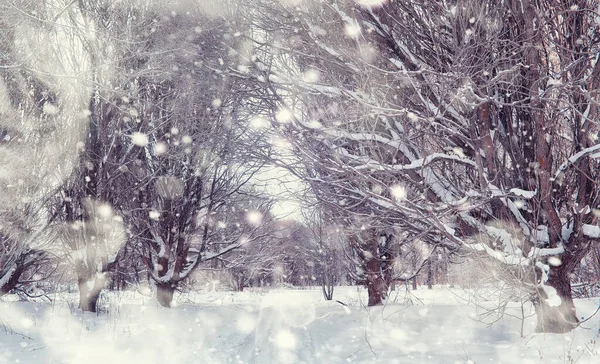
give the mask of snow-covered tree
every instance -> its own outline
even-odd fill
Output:
[[[346,272],[344,266],[345,260],[343,246],[344,248],[345,238],[344,233],[332,223],[328,223],[327,219],[321,211],[313,206],[313,211],[305,213],[305,222],[308,232],[307,237],[310,242],[307,251],[309,257],[308,259],[314,268],[314,280],[321,286],[325,300],[332,300],[335,287],[341,283]]]
[[[600,238],[598,223],[598,156],[597,91],[599,82],[597,0],[565,1],[384,1],[379,3],[329,0],[282,6],[274,2],[262,2],[273,10],[255,22],[266,31],[256,38],[259,50],[269,46],[276,58],[255,59],[255,69],[277,102],[276,119],[300,162],[296,173],[313,186],[318,198],[332,210],[372,229],[374,220],[384,228],[394,227],[411,239],[418,238],[436,246],[472,251],[496,260],[519,273],[519,284],[526,286],[537,309],[538,331],[567,332],[577,324],[569,278],[591,245]]]
[[[48,262],[48,225],[57,217],[47,213],[45,206],[48,199],[70,174],[77,160],[77,143],[83,139],[86,128],[86,112],[90,96],[89,87],[91,79],[89,70],[91,62],[90,55],[85,49],[81,28],[84,18],[76,8],[66,8],[67,1],[57,0],[47,0],[38,2],[18,1],[0,4],[0,107],[0,134],[2,138],[0,149],[0,187],[3,191],[0,200],[0,292],[5,293],[19,283],[32,280],[31,268]]]
[[[120,201],[131,234],[147,267],[151,279],[156,283],[159,303],[169,307],[175,290],[202,262],[219,257],[257,237],[262,221],[263,206],[245,206],[241,197],[252,193],[252,178],[264,162],[252,158],[253,149],[258,149],[263,142],[248,132],[248,126],[239,120],[235,79],[229,78],[226,71],[239,61],[236,53],[229,50],[239,47],[234,28],[220,16],[212,17],[200,11],[186,14],[174,14],[160,10],[138,14],[139,19],[146,19],[154,31],[147,34],[136,32],[138,46],[123,60],[133,71],[120,76],[126,95],[119,103],[122,113],[122,128],[130,137],[130,148],[134,157],[123,160],[119,169],[133,187],[130,201]],[[239,221],[230,221],[236,216],[242,216]]]
[[[40,275],[45,266],[50,266],[51,255],[48,251],[49,246],[48,227],[50,222],[33,209],[40,209],[40,203],[24,205],[20,210],[13,207],[10,211],[3,211],[1,218],[3,228],[0,234],[0,296],[15,290],[26,292],[29,284],[41,280],[46,274]]]

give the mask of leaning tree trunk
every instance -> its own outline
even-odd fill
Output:
[[[157,283],[156,288],[157,286],[157,300],[161,306],[169,308],[172,307],[174,293],[176,289],[176,285],[170,282],[165,283]]]
[[[28,249],[25,253],[20,254],[13,266],[5,271],[0,278],[0,297],[8,293],[14,289],[19,285],[21,277],[29,269],[33,266],[42,261],[42,259],[46,256],[46,252],[33,249]],[[5,242],[0,242],[1,245]]]
[[[0,277],[0,281],[2,281],[2,285],[0,287],[0,297],[8,293],[16,287],[19,281],[19,279],[24,270],[22,266],[16,266],[8,271],[4,276]],[[5,277],[8,276],[8,278]]]
[[[564,266],[551,268],[548,280],[544,285],[552,287],[556,290],[560,301],[556,298],[548,297],[545,291],[540,290],[537,298],[534,302],[537,320],[536,332],[553,333],[565,333],[570,331],[576,327],[579,322],[576,314],[576,310],[572,296],[569,270]]]

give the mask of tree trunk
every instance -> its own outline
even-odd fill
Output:
[[[378,234],[377,235],[374,230],[366,233],[364,240],[367,244],[362,248],[358,242],[354,242],[355,248],[362,260],[365,275],[361,282],[367,286],[368,298],[368,306],[382,305],[387,297],[387,291],[392,278],[391,252],[389,252],[389,236]],[[363,248],[372,254],[368,255],[364,254]]]
[[[325,299],[329,301],[332,300],[333,297],[334,287],[332,283],[328,281],[327,281],[322,284],[322,291]]]
[[[170,283],[157,283],[157,299],[160,305],[164,307],[170,308],[172,305],[173,297],[175,290],[175,286]]]
[[[418,286],[417,281],[417,277],[414,277],[412,280],[412,288],[413,290],[417,290]]]
[[[381,286],[383,281],[380,277],[376,277],[373,281],[369,280],[367,284],[368,296],[368,306],[374,306],[382,304],[385,297],[385,292]]]
[[[0,285],[0,296],[4,296],[3,295],[8,293],[13,289],[15,288],[23,271],[23,267],[22,266],[18,266],[13,269],[13,270],[5,274],[10,274],[10,278],[7,279],[1,287]]]
[[[366,262],[367,273],[367,277],[366,281],[368,294],[368,306],[373,306],[382,304],[385,299],[387,295],[387,285],[383,276],[381,272],[381,262],[377,259],[373,258]]]
[[[0,278],[4,278],[4,283],[0,287],[0,297],[17,287],[20,282],[19,281],[21,277],[30,267],[34,265],[36,261],[41,261],[45,255],[44,251],[32,250],[27,250],[25,254],[20,254],[15,263],[13,268],[10,269]],[[10,274],[10,278],[6,279],[6,274]]]
[[[536,332],[553,333],[565,333],[570,331],[575,328],[579,321],[577,317],[571,291],[571,287],[568,269],[561,267],[554,267],[550,272],[549,279],[545,284],[556,289],[558,297],[560,297],[560,304],[555,303],[551,305],[546,299],[548,298],[545,291],[540,290],[538,297],[534,303],[537,319],[537,323]]]
[[[427,261],[427,285],[428,289],[432,289],[432,287],[434,283],[434,267],[432,262],[432,258],[430,257]]]
[[[79,295],[79,308],[84,312],[97,312],[97,302],[99,298],[100,293],[102,289],[102,283],[98,282],[98,279],[95,279],[93,287],[91,289],[88,285],[88,280],[84,279],[78,279]]]
[[[235,288],[235,290],[239,292],[243,292],[243,291],[246,286],[246,280],[244,276],[243,275],[235,276],[234,275],[233,281]]]
[[[442,260],[438,264],[438,266],[440,270],[438,281],[440,284],[445,284],[443,285],[449,284],[448,260],[448,254],[446,250],[444,248],[444,255],[442,256]]]
[[[324,298],[329,301],[332,300],[333,294],[333,286],[327,285],[323,284],[325,285],[322,285],[322,290]]]

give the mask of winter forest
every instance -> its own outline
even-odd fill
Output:
[[[0,363],[335,363],[600,363],[600,8],[598,0],[0,0]]]

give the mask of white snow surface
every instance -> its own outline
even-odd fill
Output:
[[[0,363],[28,363],[99,364],[144,363],[399,363],[563,363],[574,357],[578,363],[600,363],[598,336],[600,319],[594,318],[568,334],[535,334],[535,317],[525,318],[523,338],[520,334],[521,322],[513,316],[521,316],[521,303],[513,302],[508,305],[505,316],[491,327],[477,319],[485,307],[493,307],[496,297],[479,292],[476,300],[469,290],[437,286],[432,290],[422,288],[408,292],[403,287],[392,293],[386,306],[366,308],[366,291],[353,287],[336,287],[334,298],[347,304],[323,301],[319,288],[300,290],[285,289],[257,290],[248,289],[244,292],[202,292],[183,294],[176,297],[177,305],[171,309],[159,308],[154,297],[136,292],[104,293],[100,305],[106,310],[99,314],[82,314],[76,310],[76,294],[52,295],[53,303],[19,302],[15,296],[5,296],[0,302]],[[576,301],[579,316],[587,317],[593,313],[598,304],[598,298]],[[526,305],[525,316],[531,316],[532,308]]]

